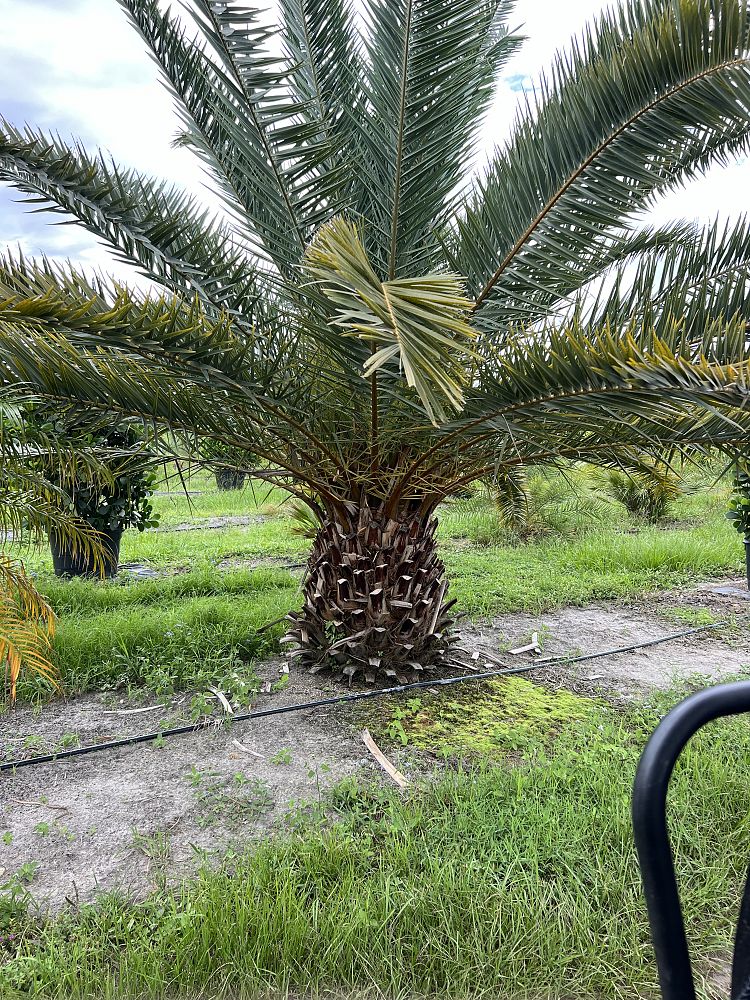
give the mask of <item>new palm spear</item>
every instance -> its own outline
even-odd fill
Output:
[[[522,104],[510,138],[472,179],[467,175],[499,73],[521,41],[506,29],[512,4],[501,0],[279,0],[277,27],[244,3],[193,0],[180,18],[151,0],[119,0],[172,90],[181,124],[176,142],[197,153],[223,206],[215,215],[178,190],[59,138],[1,123],[0,177],[28,196],[77,220],[164,290],[150,295],[48,263],[8,256],[0,269],[0,371],[5,384],[60,403],[152,417],[197,449],[207,438],[308,503],[319,522],[299,610],[288,637],[307,666],[399,675],[450,660],[452,631],[447,585],[435,542],[435,511],[441,502],[480,477],[506,475],[519,466],[564,460],[623,461],[634,454],[685,445],[733,447],[748,434],[744,321],[750,242],[747,224],[644,228],[643,215],[657,197],[711,166],[747,151],[750,129],[748,8],[736,0],[637,0],[604,16],[561,56]]]

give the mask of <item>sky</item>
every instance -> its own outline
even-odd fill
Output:
[[[88,149],[104,148],[121,164],[176,182],[200,194],[203,174],[194,156],[169,145],[178,125],[169,96],[158,79],[157,70],[116,0],[0,0],[0,114],[17,126],[27,123],[81,140]],[[528,40],[503,71],[496,101],[477,151],[480,160],[508,134],[520,97],[560,47],[606,5],[600,0],[518,0],[512,20],[513,27],[519,27]],[[123,277],[134,273],[115,259],[79,226],[50,224],[63,217],[29,213],[14,190],[0,183],[0,246],[20,246],[26,254],[44,253]],[[750,163],[715,168],[705,177],[666,197],[652,212],[651,220],[658,224],[677,218],[733,217],[743,212],[750,173]]]

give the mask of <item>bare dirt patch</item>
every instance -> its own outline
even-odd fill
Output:
[[[218,725],[164,741],[164,746],[138,745],[0,774],[0,877],[30,862],[40,862],[32,887],[34,897],[56,910],[67,900],[90,900],[99,891],[118,887],[139,897],[168,873],[177,879],[190,873],[201,860],[258,837],[265,837],[301,802],[317,799],[318,790],[361,768],[374,766],[357,733],[348,728],[341,709],[308,711],[257,720],[228,729]],[[24,708],[0,717],[1,743],[16,754],[28,735],[40,736],[46,747],[59,745],[65,734],[75,734],[83,745],[157,729],[167,710],[131,715],[109,715],[101,697],[88,696],[48,705],[39,716]],[[329,696],[335,690],[327,680],[300,675],[283,692],[261,697],[259,704],[281,705]],[[266,664],[262,673],[276,680],[279,662]],[[245,753],[234,745],[234,739],[261,756]]]
[[[230,527],[247,526],[253,524],[263,523],[268,520],[267,516],[260,514],[256,515],[224,515],[201,519],[193,521],[180,523],[175,525],[166,525],[158,527],[157,531],[168,533],[173,532],[196,531],[208,529],[216,530]]]
[[[730,624],[644,648],[580,662],[541,668],[528,676],[540,682],[560,684],[580,692],[605,694],[620,698],[638,697],[652,689],[668,689],[688,680],[718,681],[750,671],[750,606],[744,600],[718,595],[709,587],[668,594],[661,594],[628,606],[610,603],[588,605],[582,608],[570,607],[537,615],[522,614],[510,615],[466,629],[464,646],[474,643],[493,652],[511,666],[529,663],[533,656],[502,656],[503,651],[527,643],[535,630],[539,634],[543,657],[588,654],[666,638],[691,628],[690,612],[703,611],[715,623],[728,620]]]
[[[37,900],[56,910],[68,899],[89,900],[102,890],[119,888],[138,897],[160,882],[189,875],[202,860],[223,856],[228,848],[272,835],[303,802],[314,802],[325,787],[351,773],[362,773],[385,780],[362,744],[350,710],[346,706],[298,712],[241,723],[229,729],[219,725],[165,741],[163,746],[141,745],[0,773],[0,878],[35,860],[40,865],[31,888]],[[533,662],[533,653],[512,657],[503,651],[523,643],[537,630],[546,655],[588,653],[665,637],[690,626],[689,615],[734,620],[732,625],[640,650],[576,664],[543,667],[526,675],[530,680],[621,700],[696,678],[706,684],[750,669],[750,631],[747,602],[719,596],[708,585],[676,593],[656,595],[630,606],[604,603],[532,615],[512,615],[464,629],[464,647],[483,646],[511,665]],[[171,725],[189,702],[189,696],[149,713],[108,714],[113,705],[97,695],[48,704],[39,714],[25,707],[0,717],[0,747],[6,761],[77,741],[87,744],[158,729],[160,721]],[[293,672],[288,686],[274,694],[260,695],[258,706],[294,704],[342,692],[338,682]],[[408,774],[413,767],[408,753],[384,746],[396,766]],[[271,682],[279,679],[279,660],[260,665],[258,673]],[[259,756],[237,748],[234,739]]]

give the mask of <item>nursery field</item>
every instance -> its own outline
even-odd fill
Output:
[[[335,677],[284,670],[281,618],[297,605],[309,540],[296,533],[283,493],[262,487],[218,493],[206,474],[196,474],[183,492],[158,489],[159,528],[124,534],[119,576],[110,582],[55,579],[46,554],[22,553],[59,617],[53,653],[64,683],[64,699],[28,678],[20,686],[19,706],[0,715],[0,764],[183,725],[195,729],[181,736],[0,772],[0,997],[148,998],[353,997],[502,997],[510,999],[657,997],[656,980],[629,821],[629,792],[641,748],[660,716],[685,693],[718,678],[743,676],[750,667],[750,603],[718,591],[727,583],[742,587],[743,549],[725,515],[729,490],[706,476],[654,523],[632,516],[605,494],[556,477],[535,483],[522,527],[504,522],[485,495],[468,496],[440,511],[441,550],[463,618],[461,644],[485,670],[499,663],[534,668],[516,676],[232,723],[226,712],[286,706],[347,693]],[[744,719],[713,725],[693,744],[679,768],[670,802],[678,868],[702,998],[726,996],[732,930],[750,843],[750,728]],[[366,727],[408,784],[401,790],[378,766],[360,738]],[[574,663],[578,656],[656,640],[661,644]],[[541,651],[513,654],[535,634]]]
[[[0,979],[0,1000],[660,1000],[688,1000],[687,975],[657,974],[630,814],[634,776],[651,732],[687,694],[750,675],[750,217],[743,213],[750,131],[750,5],[733,0],[586,0],[570,5],[492,0],[289,0],[257,7],[230,0],[16,3],[3,19],[7,92],[0,109],[0,252]],[[750,852],[750,713],[703,727],[670,775],[668,814],[699,1000],[748,996],[748,969],[733,961],[733,939]],[[661,818],[637,783],[644,822]]]

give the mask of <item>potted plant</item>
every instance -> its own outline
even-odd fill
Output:
[[[138,421],[122,421],[114,426],[101,420],[95,421],[77,411],[54,413],[47,406],[32,405],[24,416],[69,451],[79,449],[89,455],[98,455],[99,469],[83,465],[80,470],[67,468],[52,453],[36,459],[35,463],[49,482],[67,495],[70,512],[99,533],[103,551],[103,567],[84,548],[72,546],[67,535],[53,529],[49,531],[49,540],[55,574],[59,576],[115,576],[118,570],[120,545],[123,531],[131,526],[141,531],[158,523],[150,499],[153,492],[155,478],[148,465],[154,460],[144,450],[144,437],[141,425]]]
[[[239,490],[243,488],[246,478],[246,474],[242,469],[237,467],[236,463],[240,462],[247,463],[247,455],[240,453],[219,441],[208,439],[201,442],[199,449],[200,457],[205,460],[214,473],[217,489],[221,491]]]
[[[726,515],[737,531],[742,534],[745,546],[746,578],[750,590],[750,473],[745,466],[738,464],[735,475],[731,506]]]
[[[106,579],[116,575],[119,567],[120,544],[123,532],[127,527],[136,527],[140,532],[159,523],[149,499],[153,491],[154,475],[137,468],[121,470],[113,476],[113,485],[81,484],[73,487],[70,492],[72,509],[82,519],[99,532],[104,552],[103,574],[99,573],[88,554],[83,549],[74,550],[66,537],[50,531],[49,539],[55,574],[59,576],[86,576],[103,575]]]

